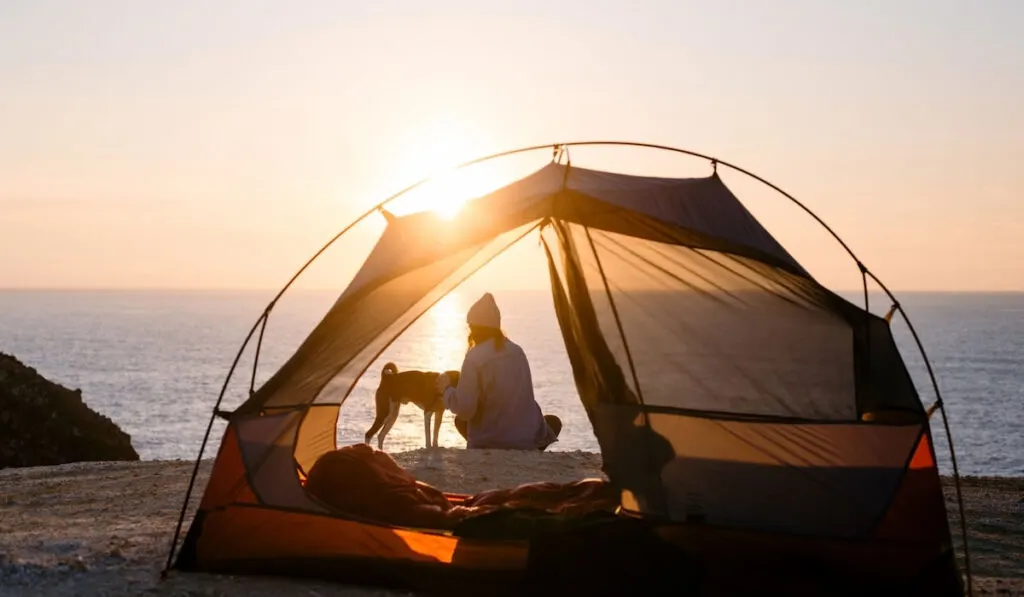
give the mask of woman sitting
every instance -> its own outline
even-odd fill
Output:
[[[532,377],[528,361],[522,348],[507,338],[501,330],[500,312],[492,295],[486,292],[470,309],[467,315],[469,349],[463,363],[457,387],[451,385],[446,375],[438,376],[438,389],[443,395],[445,407],[456,415],[455,424],[457,430],[466,439],[468,449],[502,449],[543,450],[556,441],[561,429],[561,421],[555,415],[544,415],[534,397]]]

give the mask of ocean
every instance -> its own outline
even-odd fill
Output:
[[[12,354],[53,381],[82,390],[86,402],[125,429],[143,459],[195,459],[212,407],[240,343],[273,293],[265,291],[20,291],[0,291],[0,351]],[[923,340],[944,397],[962,475],[1024,476],[1024,294],[900,293],[900,299]],[[557,414],[563,421],[562,436],[552,449],[597,451],[596,441],[578,399],[547,291],[496,292],[508,335],[523,346],[531,362],[537,398],[545,411]],[[457,369],[465,350],[464,313],[473,297],[452,293],[402,335],[367,373],[342,408],[337,436],[341,444],[359,442],[373,418],[373,392],[383,363],[392,359],[400,368]],[[294,350],[335,299],[333,292],[294,291],[285,295],[271,317],[262,346],[256,384],[268,378]],[[414,406],[406,407],[384,445],[391,452],[423,447],[422,415]],[[899,346],[926,405],[935,399],[923,362],[904,324],[897,318],[894,328]],[[222,407],[231,409],[245,399],[250,381],[252,350],[245,353]],[[938,412],[932,420],[942,471],[952,470]],[[442,446],[463,446],[447,414],[441,435]],[[223,425],[219,420],[206,455],[214,454]],[[884,309],[889,304],[876,294],[871,303]]]

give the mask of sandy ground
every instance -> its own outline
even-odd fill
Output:
[[[29,469],[0,470],[0,595],[97,595],[254,596],[299,595],[311,597],[393,595],[397,593],[314,582],[265,578],[173,574],[162,583],[159,578],[192,464],[190,462],[90,463]],[[971,543],[976,595],[1024,595],[1024,479],[965,479],[964,488]],[[396,459],[421,479],[449,491],[470,492],[539,480],[567,481],[599,475],[600,457],[586,453],[544,453],[445,450],[421,450],[395,455]],[[947,500],[955,533],[959,533],[951,484],[947,483]],[[196,501],[209,469],[209,462],[201,468]]]

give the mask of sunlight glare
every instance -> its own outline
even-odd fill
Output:
[[[455,218],[466,203],[493,190],[493,178],[482,168],[470,168],[459,170],[453,170],[449,169],[438,174],[434,179],[411,191],[400,200],[402,213],[432,211],[445,220],[451,220]]]
[[[457,216],[466,202],[481,196],[494,189],[494,177],[484,168],[474,166],[454,171],[455,166],[474,157],[474,145],[468,137],[454,132],[454,127],[442,127],[434,125],[411,135],[404,148],[404,159],[398,159],[399,164],[404,163],[409,167],[399,167],[398,171],[407,173],[406,183],[411,179],[435,176],[432,180],[409,192],[396,201],[394,213],[401,215],[412,213],[431,211],[446,220],[452,220]]]
[[[428,313],[429,317],[424,320],[429,330],[427,334],[431,345],[432,371],[460,370],[467,349],[465,313],[468,306],[464,304],[461,296],[453,291],[440,300]],[[447,411],[444,415],[446,422],[442,425],[439,437],[440,446],[463,446],[466,442],[458,433],[452,423],[453,415]]]
[[[429,336],[433,345],[433,370],[442,370],[459,369],[466,350],[466,339],[465,310],[459,295],[455,293],[450,293],[439,301],[429,312]]]
[[[448,171],[429,183],[417,190],[417,202],[423,210],[430,209],[446,220],[450,220],[456,217],[464,205],[469,201],[480,196],[488,191],[487,182],[479,171],[467,170]]]

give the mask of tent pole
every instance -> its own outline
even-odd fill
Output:
[[[784,196],[818,222],[842,247],[850,256],[863,273],[875,280],[888,296],[893,301],[907,323],[916,344],[925,362],[938,402],[939,407],[942,411],[944,428],[949,444],[960,519],[965,560],[965,573],[967,578],[968,594],[973,596],[967,530],[959,474],[952,437],[944,405],[935,375],[922,343],[908,316],[893,294],[863,263],[839,235],[814,212],[804,204],[778,186],[752,172],[730,163],[710,156],[687,150],[662,145],[633,142],[586,141],[561,144],[566,146],[581,145],[611,145],[643,147],[666,150],[709,160],[715,165],[720,164],[753,178]]]
[[[868,315],[870,315],[870,308],[868,286],[867,275],[867,271],[865,267],[861,271],[862,278],[863,294],[865,307],[864,308]]]
[[[973,595],[973,591],[966,519],[964,511],[961,484],[952,436],[944,405],[935,375],[922,343],[908,316],[891,291],[869,270],[840,236],[811,209],[778,186],[748,170],[711,156],[675,147],[647,143],[612,141],[584,141],[560,144],[568,146],[602,145],[643,147],[666,150],[709,160],[713,166],[720,164],[750,177],[769,187],[788,199],[820,224],[851,257],[863,274],[874,279],[894,303],[906,321],[917,346],[925,362],[943,417],[943,424],[949,445],[960,520],[965,561],[965,573],[967,580],[968,595]]]
[[[964,509],[960,477],[958,469],[953,440],[945,408],[943,403],[940,400],[938,403],[942,418],[945,432],[949,445],[956,493],[961,527],[961,534],[964,552],[965,569],[965,573],[967,581],[968,595],[973,595],[972,579],[968,541],[967,523]]]
[[[222,387],[210,417],[191,475],[170,547],[168,558],[165,566],[161,573],[161,578],[165,578],[172,565],[177,543],[187,510],[188,505],[201,462],[204,451],[212,431],[212,427],[232,376],[244,351],[258,326],[265,322],[269,307],[261,317],[254,323],[244,340],[233,361]]]
[[[864,354],[865,367],[869,372],[871,369],[871,356],[872,352],[871,331],[871,318],[869,297],[868,284],[868,273],[866,267],[858,263],[862,278],[864,305],[864,314],[863,321],[865,337],[864,348],[863,350]],[[858,417],[862,414],[858,410]]]
[[[580,141],[559,144],[566,146],[615,146],[638,147],[657,149],[678,153],[707,160],[711,162],[717,174],[717,165],[724,166],[753,178],[784,196],[814,219],[837,241],[858,265],[862,266],[861,262],[850,248],[833,229],[829,226],[815,213],[804,204],[791,195],[769,181],[741,167],[715,157],[697,152],[665,145],[647,143],[623,141]]]
[[[944,430],[949,447],[961,529],[961,537],[964,553],[964,565],[968,591],[968,595],[973,595],[973,588],[966,516],[964,509],[961,484],[953,439],[944,403],[938,383],[931,364],[918,333],[905,310],[889,289],[872,272],[866,272],[884,290],[894,305],[894,309],[899,311],[905,321],[925,364],[936,398],[936,403],[933,408],[937,407],[941,411]]]
[[[291,277],[273,298],[247,334],[229,370],[211,415],[187,488],[178,522],[172,539],[166,566],[160,576],[165,578],[171,566],[184,518],[201,462],[202,456],[229,382],[244,351],[256,330],[257,326],[264,325],[267,317],[277,302],[309,266],[332,245],[348,231],[375,212],[381,210],[392,201],[437,177],[440,173],[424,178],[408,186],[387,198],[368,210],[332,237],[313,254]],[[465,162],[454,167],[454,171],[493,159],[552,147],[551,143],[520,148],[493,154]]]
[[[251,396],[254,392],[255,381],[261,348],[266,326],[269,318],[271,308],[269,305],[263,315],[256,347],[250,381],[249,395]]]
[[[441,171],[431,176],[425,177],[393,194],[369,209],[331,238],[304,263],[293,275],[274,297],[267,308],[268,312],[306,269],[340,238],[351,229],[377,211],[383,211],[384,207],[398,198],[431,181],[441,175],[445,171]],[[464,162],[449,169],[458,170],[483,162],[502,157],[544,149],[551,148],[554,144],[544,144],[515,149],[492,154]]]
[[[968,591],[971,595],[971,577],[966,525],[958,470],[953,447],[952,436],[936,380],[922,344],[907,315],[889,289],[872,273],[868,270],[852,250],[828,224],[808,207],[781,188],[748,170],[711,156],[688,150],[665,145],[625,141],[578,141],[574,142],[549,143],[524,147],[492,154],[461,163],[449,169],[457,170],[497,158],[544,149],[552,149],[556,155],[560,148],[566,150],[572,146],[615,146],[638,147],[664,150],[709,160],[716,175],[719,164],[753,178],[784,196],[819,223],[850,256],[865,275],[871,276],[894,302],[906,321],[925,361],[939,404],[943,411],[943,420],[952,458],[963,537]],[[273,299],[264,315],[254,325],[247,336],[232,366],[211,417],[189,486],[190,493],[197,473],[203,451],[228,382],[246,345],[269,311],[283,294],[306,269],[342,235],[357,224],[395,199],[432,180],[442,173],[438,172],[411,185],[389,197],[366,212],[325,243],[289,280]],[[168,567],[172,559],[188,501],[187,493],[168,559]]]

